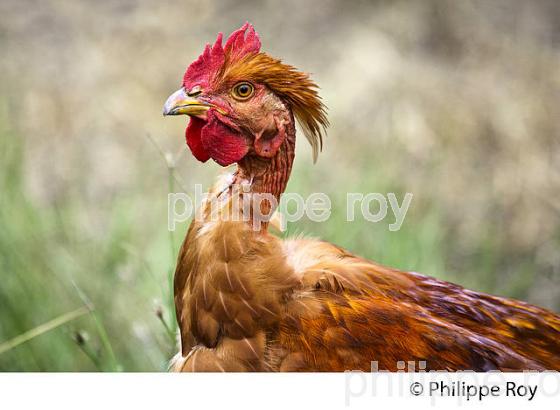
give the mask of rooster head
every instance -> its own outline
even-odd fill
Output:
[[[211,158],[220,165],[225,166],[238,162],[248,155],[254,155],[263,158],[273,158],[283,144],[290,129],[294,129],[294,117],[298,120],[306,137],[312,145],[315,160],[321,147],[324,129],[328,124],[325,108],[317,92],[317,85],[310,80],[308,75],[260,51],[261,41],[251,24],[247,23],[230,35],[222,46],[222,33],[218,34],[214,45],[207,44],[203,52],[187,69],[184,75],[181,88],[170,96],[164,104],[163,115],[190,115],[190,121],[186,130],[186,142],[195,157],[203,163]]]

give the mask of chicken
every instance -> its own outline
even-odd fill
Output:
[[[181,89],[170,96],[164,106],[164,115],[190,115],[185,140],[195,158],[203,162],[211,159],[223,166],[237,164],[235,172],[220,178],[191,224],[179,254],[174,283],[176,313],[180,329],[181,349],[170,366],[174,371],[291,371],[402,370],[405,362],[414,362],[416,370],[560,370],[560,317],[550,311],[518,301],[470,291],[459,286],[416,273],[394,270],[354,255],[334,245],[318,240],[301,238],[282,240],[269,232],[270,216],[286,187],[294,157],[297,120],[311,145],[315,159],[322,146],[324,130],[328,125],[325,108],[309,76],[260,51],[261,43],[253,27],[247,23],[229,37],[223,46],[221,33],[213,46],[207,45],[202,55],[187,68]]]

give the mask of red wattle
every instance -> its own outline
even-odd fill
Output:
[[[196,159],[202,162],[206,162],[210,157],[210,156],[204,147],[202,141],[202,130],[206,123],[205,121],[195,117],[191,117],[188,125],[186,131],[186,142],[192,153]]]
[[[202,145],[211,158],[220,165],[227,166],[240,160],[248,153],[249,149],[246,139],[242,134],[232,129],[219,121],[214,114],[210,110],[208,113],[208,123],[202,129],[201,135]]]

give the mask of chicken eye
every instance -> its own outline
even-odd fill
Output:
[[[254,89],[253,85],[247,82],[237,83],[233,88],[232,93],[234,98],[238,100],[246,100],[251,97],[254,91]]]

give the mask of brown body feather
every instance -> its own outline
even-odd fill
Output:
[[[175,299],[182,340],[182,357],[174,363],[174,370],[191,371],[321,371],[370,370],[373,360],[379,370],[400,370],[403,362],[415,361],[417,368],[425,362],[425,370],[560,370],[560,318],[551,312],[525,303],[466,290],[459,286],[414,273],[393,270],[355,256],[328,243],[309,239],[281,240],[265,232],[254,232],[245,222],[211,221],[208,205],[200,219],[192,223],[180,253],[175,280]],[[232,213],[231,198],[226,198],[219,212],[224,215]]]

